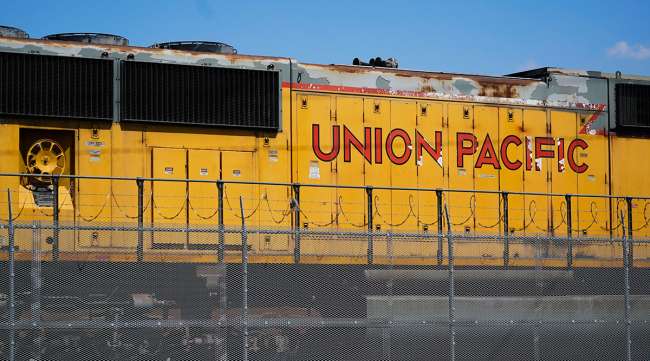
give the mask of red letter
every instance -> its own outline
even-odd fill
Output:
[[[510,161],[507,155],[507,149],[510,144],[514,144],[517,146],[521,145],[522,142],[520,138],[514,135],[509,135],[504,138],[500,148],[501,156],[501,160],[507,169],[512,170],[517,170],[522,166],[522,162],[518,160],[514,161],[515,162]]]
[[[462,168],[464,167],[464,159],[463,159],[465,155],[473,155],[476,151],[478,146],[476,137],[470,133],[457,133],[457,167]],[[469,147],[465,147],[464,144],[467,140],[471,142],[471,145]]]
[[[559,137],[558,142],[558,163],[557,161],[558,172],[564,172],[565,168],[565,164],[564,145],[564,139]]]
[[[553,138],[543,137],[535,137],[535,159],[546,158],[554,158],[554,150],[542,149],[542,146],[553,146],[554,142]]]
[[[526,154],[526,170],[528,170],[528,171],[532,169],[532,156],[533,158],[532,151],[532,139],[530,136],[526,136],[525,138],[525,142],[526,150],[525,148]]]
[[[312,124],[312,148],[316,156],[321,160],[327,162],[334,160],[337,156],[339,152],[340,143],[340,133],[338,124],[332,127],[332,149],[329,153],[325,153],[320,149],[320,145],[319,124]]]
[[[382,164],[383,160],[382,141],[382,128],[375,128],[375,163],[378,164]]]
[[[492,143],[488,133],[486,136],[483,143],[476,162],[475,164],[475,168],[481,168],[485,164],[491,164],[495,170],[501,168]]]
[[[411,140],[407,132],[402,129],[397,128],[391,131],[387,137],[386,144],[385,143],[386,152],[389,158],[394,164],[401,165],[407,162],[410,157],[411,153]],[[396,137],[402,138],[405,144],[405,149],[403,154],[399,158],[394,154],[393,143]]]
[[[372,146],[371,141],[371,128],[367,127],[364,128],[364,143],[362,144],[352,133],[345,125],[344,128],[344,162],[351,162],[351,145],[355,147],[364,157],[368,163],[372,163],[371,156],[371,150]]]
[[[422,149],[424,148],[433,158],[436,163],[440,166],[442,165],[439,161],[442,155],[442,132],[438,131],[435,132],[435,151],[433,148],[425,139],[417,129],[416,132],[416,162],[422,159]]]
[[[568,157],[567,157],[570,168],[577,173],[584,173],[588,169],[588,165],[586,164],[577,165],[575,161],[575,148],[578,147],[584,150],[588,148],[588,144],[584,140],[580,139],[575,139],[568,145],[567,152]]]

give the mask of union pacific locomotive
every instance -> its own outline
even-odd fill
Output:
[[[436,271],[447,268],[449,252],[441,232],[455,235],[455,263],[468,271],[485,270],[485,286],[459,288],[468,295],[487,295],[497,287],[505,303],[540,289],[538,278],[512,286],[503,275],[532,268],[568,272],[541,288],[546,297],[557,292],[549,284],[586,297],[605,297],[605,285],[623,267],[621,237],[633,237],[629,261],[638,279],[647,279],[650,249],[645,241],[650,234],[649,176],[650,78],[554,68],[535,69],[501,77],[402,70],[392,60],[348,65],[305,64],[290,58],[242,55],[227,44],[207,42],[173,42],[144,47],[129,46],[125,38],[104,34],[58,34],[35,40],[7,27],[0,41],[0,186],[3,192],[0,219],[15,228],[17,320],[51,323],[50,328],[26,326],[18,335],[18,353],[27,359],[116,358],[165,360],[240,357],[231,345],[240,335],[240,329],[182,325],[183,320],[223,321],[237,317],[247,291],[251,318],[305,320],[334,318],[385,319],[387,303],[396,307],[390,317],[410,317],[409,299],[396,299],[394,295],[427,298],[417,309],[433,311],[448,290],[445,282],[435,282]],[[372,333],[353,329],[341,340],[305,323],[300,327],[261,327],[251,332],[250,352],[266,359],[280,355],[294,359],[366,359],[352,351],[354,345],[370,345]],[[126,319],[175,322],[173,327],[84,329],[94,321],[115,322]],[[241,288],[240,263],[245,249],[250,257],[249,288]],[[84,332],[74,332],[55,322],[73,319]],[[3,234],[3,270],[9,258],[8,237]],[[7,273],[3,273],[0,294],[9,295]],[[647,283],[638,282],[637,294],[649,294]],[[242,222],[249,231],[246,247],[242,245]],[[639,295],[639,305],[648,305],[648,299]],[[2,322],[9,320],[5,301]],[[7,342],[0,349],[6,355]]]

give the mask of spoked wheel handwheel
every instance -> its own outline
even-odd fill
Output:
[[[60,144],[53,140],[49,139],[40,139],[33,144],[28,150],[26,158],[26,164],[27,172],[37,176],[31,177],[31,181],[43,184],[52,184],[52,179],[49,175],[61,175],[65,169],[66,162],[64,149]]]

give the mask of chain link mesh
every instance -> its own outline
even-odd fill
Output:
[[[0,359],[13,360],[429,360],[434,359],[473,360],[517,359],[546,360],[646,359],[650,351],[650,294],[648,208],[644,199],[609,198],[392,189],[312,189],[303,185],[225,184],[194,196],[190,185],[187,192],[158,193],[154,181],[111,180],[113,187],[83,187],[73,195],[59,195],[59,206],[39,207],[24,190],[10,192],[12,198],[0,197]]]

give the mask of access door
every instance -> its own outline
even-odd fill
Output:
[[[151,212],[154,227],[159,227],[163,229],[151,232],[152,249],[173,249],[185,247],[187,235],[185,231],[187,223],[187,213],[186,209],[188,197],[186,183],[181,181],[172,181],[172,179],[187,179],[186,164],[187,153],[185,149],[163,148],[154,148],[152,155],[152,177],[160,180],[152,182],[152,192],[149,202],[149,212]]]
[[[258,228],[259,224],[261,200],[259,196],[259,185],[240,183],[229,183],[229,181],[236,182],[250,182],[255,180],[255,158],[253,152],[228,151],[221,151],[221,179],[225,181],[224,188],[224,224],[226,228],[240,228],[242,224],[242,212],[240,206],[240,196],[243,202],[243,217],[248,228]],[[241,241],[241,234],[237,233],[226,233],[225,238],[226,250],[231,249],[240,249]],[[257,244],[258,237],[252,233],[248,235],[249,244]]]
[[[197,230],[188,233],[188,247],[191,249],[216,249],[218,242],[218,235],[213,232],[208,232],[204,230],[217,229],[219,220],[218,213],[218,190],[216,181],[220,178],[220,152],[216,150],[200,150],[190,149],[188,152],[188,178],[194,181],[188,183],[188,223],[191,228]]]

